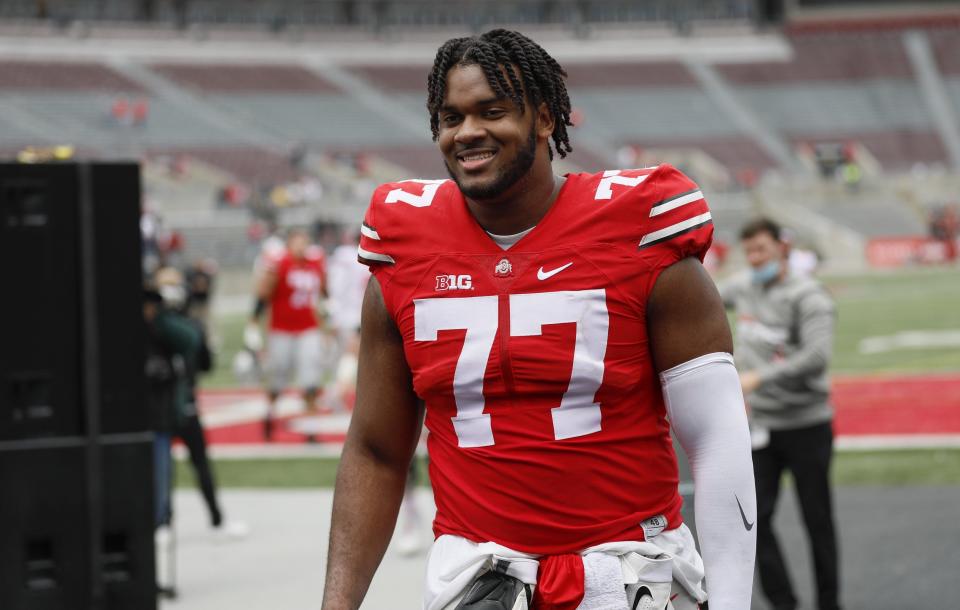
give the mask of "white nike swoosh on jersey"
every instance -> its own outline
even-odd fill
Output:
[[[538,269],[537,276],[540,281],[545,280],[550,278],[571,266],[572,266],[573,262],[571,262],[550,271],[544,271],[542,266]]]

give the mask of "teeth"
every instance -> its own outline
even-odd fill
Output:
[[[495,154],[491,152],[485,152],[481,153],[477,153],[465,155],[461,158],[465,161],[477,161],[487,159],[492,157]]]

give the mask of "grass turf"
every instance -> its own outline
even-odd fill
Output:
[[[842,374],[909,373],[960,371],[960,350],[953,348],[912,348],[873,354],[860,354],[859,343],[867,337],[888,335],[907,330],[960,330],[960,271],[940,268],[827,278],[824,282],[837,302],[837,326],[833,372]],[[913,485],[960,484],[960,450],[839,452],[834,466],[835,482],[841,485]],[[337,463],[335,459],[218,460],[216,467],[221,485],[225,487],[329,487],[334,483]],[[236,385],[230,367],[234,355],[241,347],[241,334],[247,316],[238,314],[214,319],[214,331],[219,340],[216,370],[202,382],[205,387],[230,387]],[[192,476],[182,462],[178,467],[178,480],[181,485],[192,485]]]
[[[837,305],[837,321],[834,358],[832,369],[833,373],[922,373],[960,370],[960,351],[955,347],[901,349],[873,354],[864,354],[859,351],[859,343],[867,337],[891,335],[903,331],[925,331],[960,330],[960,271],[953,269],[916,269],[909,272],[830,278],[824,282],[835,298]]]
[[[960,449],[927,449],[921,450],[847,451],[838,452],[834,461],[833,472],[835,484],[846,486],[862,485],[882,486],[960,485]],[[214,467],[219,486],[227,488],[320,488],[333,486],[338,462],[337,458],[286,458],[282,459],[238,459],[216,460]],[[194,486],[193,474],[187,462],[180,460],[177,464],[177,483],[180,488]],[[425,462],[418,460],[418,480],[424,485],[427,480]]]

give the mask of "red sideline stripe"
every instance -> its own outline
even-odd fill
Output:
[[[253,422],[206,429],[206,436],[208,444],[228,445],[233,444],[246,444],[264,442],[262,421]],[[287,424],[291,420],[296,417],[289,417],[277,418],[274,422],[271,444],[302,444],[307,440],[305,435],[288,429]],[[344,433],[320,433],[315,436],[317,443],[343,443],[346,437]]]
[[[835,430],[838,435],[925,434],[949,434],[960,433],[960,375],[938,375],[908,376],[891,377],[879,376],[838,377],[833,384],[833,398],[836,409]]]
[[[246,387],[216,388],[203,388],[200,392],[201,397],[211,397],[215,398],[229,396],[248,397],[258,397],[266,395],[264,389],[256,386],[248,386]],[[297,391],[289,390],[283,395],[297,395]]]
[[[960,434],[960,374],[907,376],[837,376],[833,383],[833,401],[836,409],[835,430],[838,435],[847,436],[867,435]],[[209,443],[216,444],[255,443],[263,440],[261,421],[207,429]],[[254,388],[243,388],[236,390],[205,390],[201,392],[200,400],[204,410],[262,396],[262,390]],[[302,443],[305,439],[304,435],[286,430],[285,422],[291,418],[281,418],[275,427],[274,443]],[[326,434],[316,437],[319,442],[343,442],[345,434]]]
[[[264,390],[256,387],[240,387],[232,388],[201,389],[198,393],[198,400],[201,411],[206,411],[253,399],[261,399],[265,400],[266,394]],[[299,397],[302,395],[295,391],[287,391],[282,394],[283,397]]]

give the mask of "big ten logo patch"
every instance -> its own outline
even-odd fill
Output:
[[[471,275],[437,275],[435,290],[438,291],[463,290],[473,290]]]

